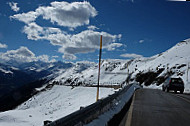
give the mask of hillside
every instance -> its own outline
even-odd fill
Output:
[[[155,88],[160,88],[161,85],[164,80],[169,76],[179,76],[184,80],[185,86],[185,92],[190,92],[190,87],[187,83],[187,72],[188,63],[190,63],[190,49],[189,51],[190,45],[190,39],[188,39],[178,43],[174,46],[168,50],[160,54],[150,57],[146,57],[138,58],[130,60],[116,60],[112,59],[102,60],[101,65],[101,73],[100,84],[103,85],[118,85],[122,84],[127,80],[131,82],[136,80],[137,82],[137,76],[138,76],[142,77],[139,75],[145,74],[145,75],[150,73],[154,80],[150,81],[152,83],[145,83],[143,82],[148,81],[149,78],[145,79],[141,82],[139,82],[143,85]],[[56,77],[52,82],[63,85],[96,85],[97,83],[97,76],[98,66],[93,64],[92,63],[90,67],[85,67],[79,63],[79,64],[71,68],[66,71],[60,71],[59,76]],[[190,76],[188,76],[189,79],[190,77]]]
[[[96,98],[96,88],[92,87],[77,87],[73,89],[72,90],[70,86],[62,86],[56,85],[51,89],[40,93],[32,97],[27,101],[17,107],[16,109],[3,112],[0,113],[0,125],[5,126],[38,126],[43,125],[43,121],[48,120],[55,120],[65,116],[71,113],[80,109],[80,107],[84,107],[91,104],[95,102]],[[114,93],[114,90],[109,88],[101,88],[100,91],[100,98],[106,97],[110,94]]]
[[[65,64],[61,62],[51,64],[46,64],[42,63],[41,65],[34,64],[30,65],[22,66],[25,70],[34,71],[47,70],[51,71],[45,79],[49,79],[50,81],[40,88],[36,88],[38,83],[31,83],[30,86],[38,93],[31,95],[30,99],[21,104],[14,109],[0,113],[0,125],[18,125],[22,126],[29,125],[43,125],[43,121],[48,120],[55,120],[59,118],[67,115],[75,111],[80,109],[81,106],[86,106],[94,102],[95,102],[96,92],[96,87],[85,87],[88,86],[96,85],[97,81],[98,65],[92,62],[79,62],[70,64]],[[187,75],[188,65],[190,61],[190,49],[190,38],[177,44],[168,50],[160,54],[150,57],[145,57],[128,60],[110,59],[102,60],[101,65],[101,72],[100,85],[106,87],[110,85],[123,85],[136,81],[144,87],[151,88],[160,88],[164,80],[169,76],[177,76],[182,78],[185,84],[185,92],[190,94],[190,85],[189,80],[187,82]],[[107,96],[117,91],[112,88],[100,88],[100,97],[102,98]],[[22,68],[9,68],[2,65],[1,69],[0,71],[5,75],[10,74],[14,74],[13,69],[20,70]],[[188,75],[188,79],[190,80],[190,75]],[[24,93],[25,89],[24,87],[23,91]]]

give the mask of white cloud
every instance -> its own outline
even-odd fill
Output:
[[[47,55],[41,55],[37,57],[36,56],[36,60],[44,62],[49,62],[49,56]]]
[[[88,2],[84,1],[85,2],[74,2],[70,3],[66,2],[62,1],[64,2],[54,2],[50,3],[50,6],[42,6],[38,7],[35,11],[31,11],[27,13],[23,13],[14,15],[10,17],[10,18],[19,20],[26,23],[22,31],[26,34],[28,39],[35,40],[35,41],[40,40],[46,40],[50,41],[51,44],[55,46],[59,46],[58,52],[63,53],[63,58],[68,60],[70,56],[71,58],[69,59],[76,59],[76,58],[75,54],[80,53],[84,53],[93,52],[97,49],[99,49],[100,37],[102,34],[103,38],[103,49],[107,49],[109,51],[114,50],[123,45],[120,43],[116,43],[116,41],[120,41],[121,37],[121,34],[117,35],[113,35],[105,32],[98,32],[94,30],[99,28],[96,28],[98,27],[92,25],[88,26],[88,30],[83,31],[76,34],[69,34],[65,32],[58,28],[48,27],[42,27],[38,25],[35,23],[36,19],[41,15],[43,19],[48,20],[53,23],[55,23],[61,26],[64,26],[69,28],[69,30],[74,30],[76,27],[89,24],[89,18],[94,17],[98,14],[97,13],[96,9]]]
[[[38,7],[35,11],[31,11],[27,13],[15,14],[17,15],[10,16],[10,18],[16,19],[23,22],[27,24],[32,22],[36,20],[37,17],[41,16],[46,20],[50,20],[53,24],[56,23],[57,25],[74,28],[80,26],[89,24],[90,21],[89,20],[90,17],[94,17],[97,15],[97,11],[96,10],[90,3],[85,1],[83,2],[74,2],[70,3],[62,1],[63,2],[56,2],[56,1],[51,3],[50,2],[51,6],[42,6]]]
[[[8,2],[9,5],[13,11],[17,12],[21,9],[16,5],[19,3],[12,2]]]
[[[36,20],[36,19],[39,15],[37,12],[31,11],[27,13],[16,14],[12,16],[9,17],[12,19],[16,19],[27,24],[28,24]]]
[[[40,26],[35,23],[31,23],[24,27],[23,32],[27,34],[28,39],[35,40],[49,40],[52,45],[55,45],[60,46],[59,50],[57,50],[61,53],[74,54],[72,55],[79,53],[84,53],[93,52],[97,49],[99,49],[99,43],[101,34],[103,37],[103,48],[109,50],[107,51],[116,50],[114,49],[123,45],[120,43],[116,43],[117,40],[120,40],[121,36],[120,34],[118,35],[112,35],[108,33],[104,32],[99,32],[91,30],[86,30],[74,35],[63,32],[59,29],[58,28],[44,27],[44,28]],[[64,56],[67,57],[69,56]]]
[[[118,43],[110,43],[112,44],[108,45],[108,51],[111,51],[116,50],[114,49],[120,47],[124,44]]]
[[[144,56],[136,54],[131,53],[133,54],[125,53],[127,54],[123,54],[119,55],[122,57],[129,58],[139,58]]]
[[[0,48],[6,48],[9,47],[5,44],[0,43]]]
[[[20,47],[19,49],[15,50],[10,50],[4,53],[0,54],[0,58],[1,60],[6,62],[10,61],[25,62],[30,62],[34,60],[35,58],[35,54],[32,52],[26,47],[22,47],[24,46]]]
[[[77,58],[75,55],[66,53],[62,56],[63,59],[70,60],[76,60]]]
[[[26,35],[27,33],[27,38],[32,40],[36,40],[43,39],[47,38],[48,36],[50,37],[52,36],[49,36],[50,34],[54,35],[55,34],[61,33],[61,30],[58,28],[46,27],[42,27],[33,22],[25,26],[24,27],[23,31]]]
[[[39,35],[43,34],[44,29],[40,26],[35,23],[32,23],[28,24],[26,27],[25,25],[23,31],[26,35],[27,33],[27,38],[33,40],[37,40],[41,39],[41,36]]]
[[[140,43],[148,42],[151,42],[152,40],[148,38],[145,38],[138,41]]]
[[[95,50],[95,48],[85,47],[73,47],[67,46],[69,47],[66,46],[64,46],[60,48],[59,49],[58,51],[62,53],[73,54],[81,53],[85,53],[94,52]]]
[[[100,28],[95,27],[97,26],[92,25],[88,26],[89,31],[90,30],[95,30]]]
[[[103,47],[104,49],[108,49],[110,48],[110,44],[112,44],[112,49],[113,48],[119,45],[115,44],[113,44],[118,39],[120,39],[120,35],[112,35],[108,33],[104,32],[99,32],[90,30],[86,30],[74,35],[70,35],[66,42],[64,44],[63,42],[62,48],[59,49],[59,52],[65,52],[74,54],[79,53],[83,53],[92,52],[99,48],[100,41],[100,37],[102,34],[103,38],[102,43],[103,43]]]
[[[45,55],[41,55],[36,57],[34,53],[27,48],[27,47],[22,46],[18,49],[14,50],[10,50],[4,53],[0,53],[0,62],[4,63],[5,62],[15,62],[15,61],[19,63],[23,63],[37,61],[49,62],[49,56]]]
[[[142,43],[146,40],[141,39],[143,40],[139,40],[139,43]]]

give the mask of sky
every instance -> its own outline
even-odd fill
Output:
[[[20,62],[42,61],[47,62],[52,61],[70,61],[74,62],[81,61],[90,61],[97,62],[98,60],[100,35],[103,35],[103,46],[102,59],[125,59],[141,57],[149,57],[165,51],[181,41],[190,38],[190,2],[178,1],[154,0],[90,0],[86,1],[72,0],[58,1],[50,0],[0,0],[0,61],[3,62],[14,60]]]

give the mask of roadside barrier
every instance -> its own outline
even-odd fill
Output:
[[[140,88],[140,86],[136,84],[131,84],[126,86],[122,89],[121,89],[115,93],[103,99],[101,99],[98,101],[84,108],[64,117],[49,123],[48,124],[46,120],[46,125],[44,126],[82,126],[87,124],[91,122],[96,119],[103,114],[115,108],[114,113],[112,112],[113,115],[111,115],[110,113],[110,116],[114,116],[114,114],[115,114],[119,113],[124,106],[129,102],[134,93],[136,89]],[[108,120],[107,120],[108,122],[111,118]]]

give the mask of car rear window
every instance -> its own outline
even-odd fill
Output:
[[[172,83],[183,83],[182,79],[178,78],[173,78],[171,79]]]

